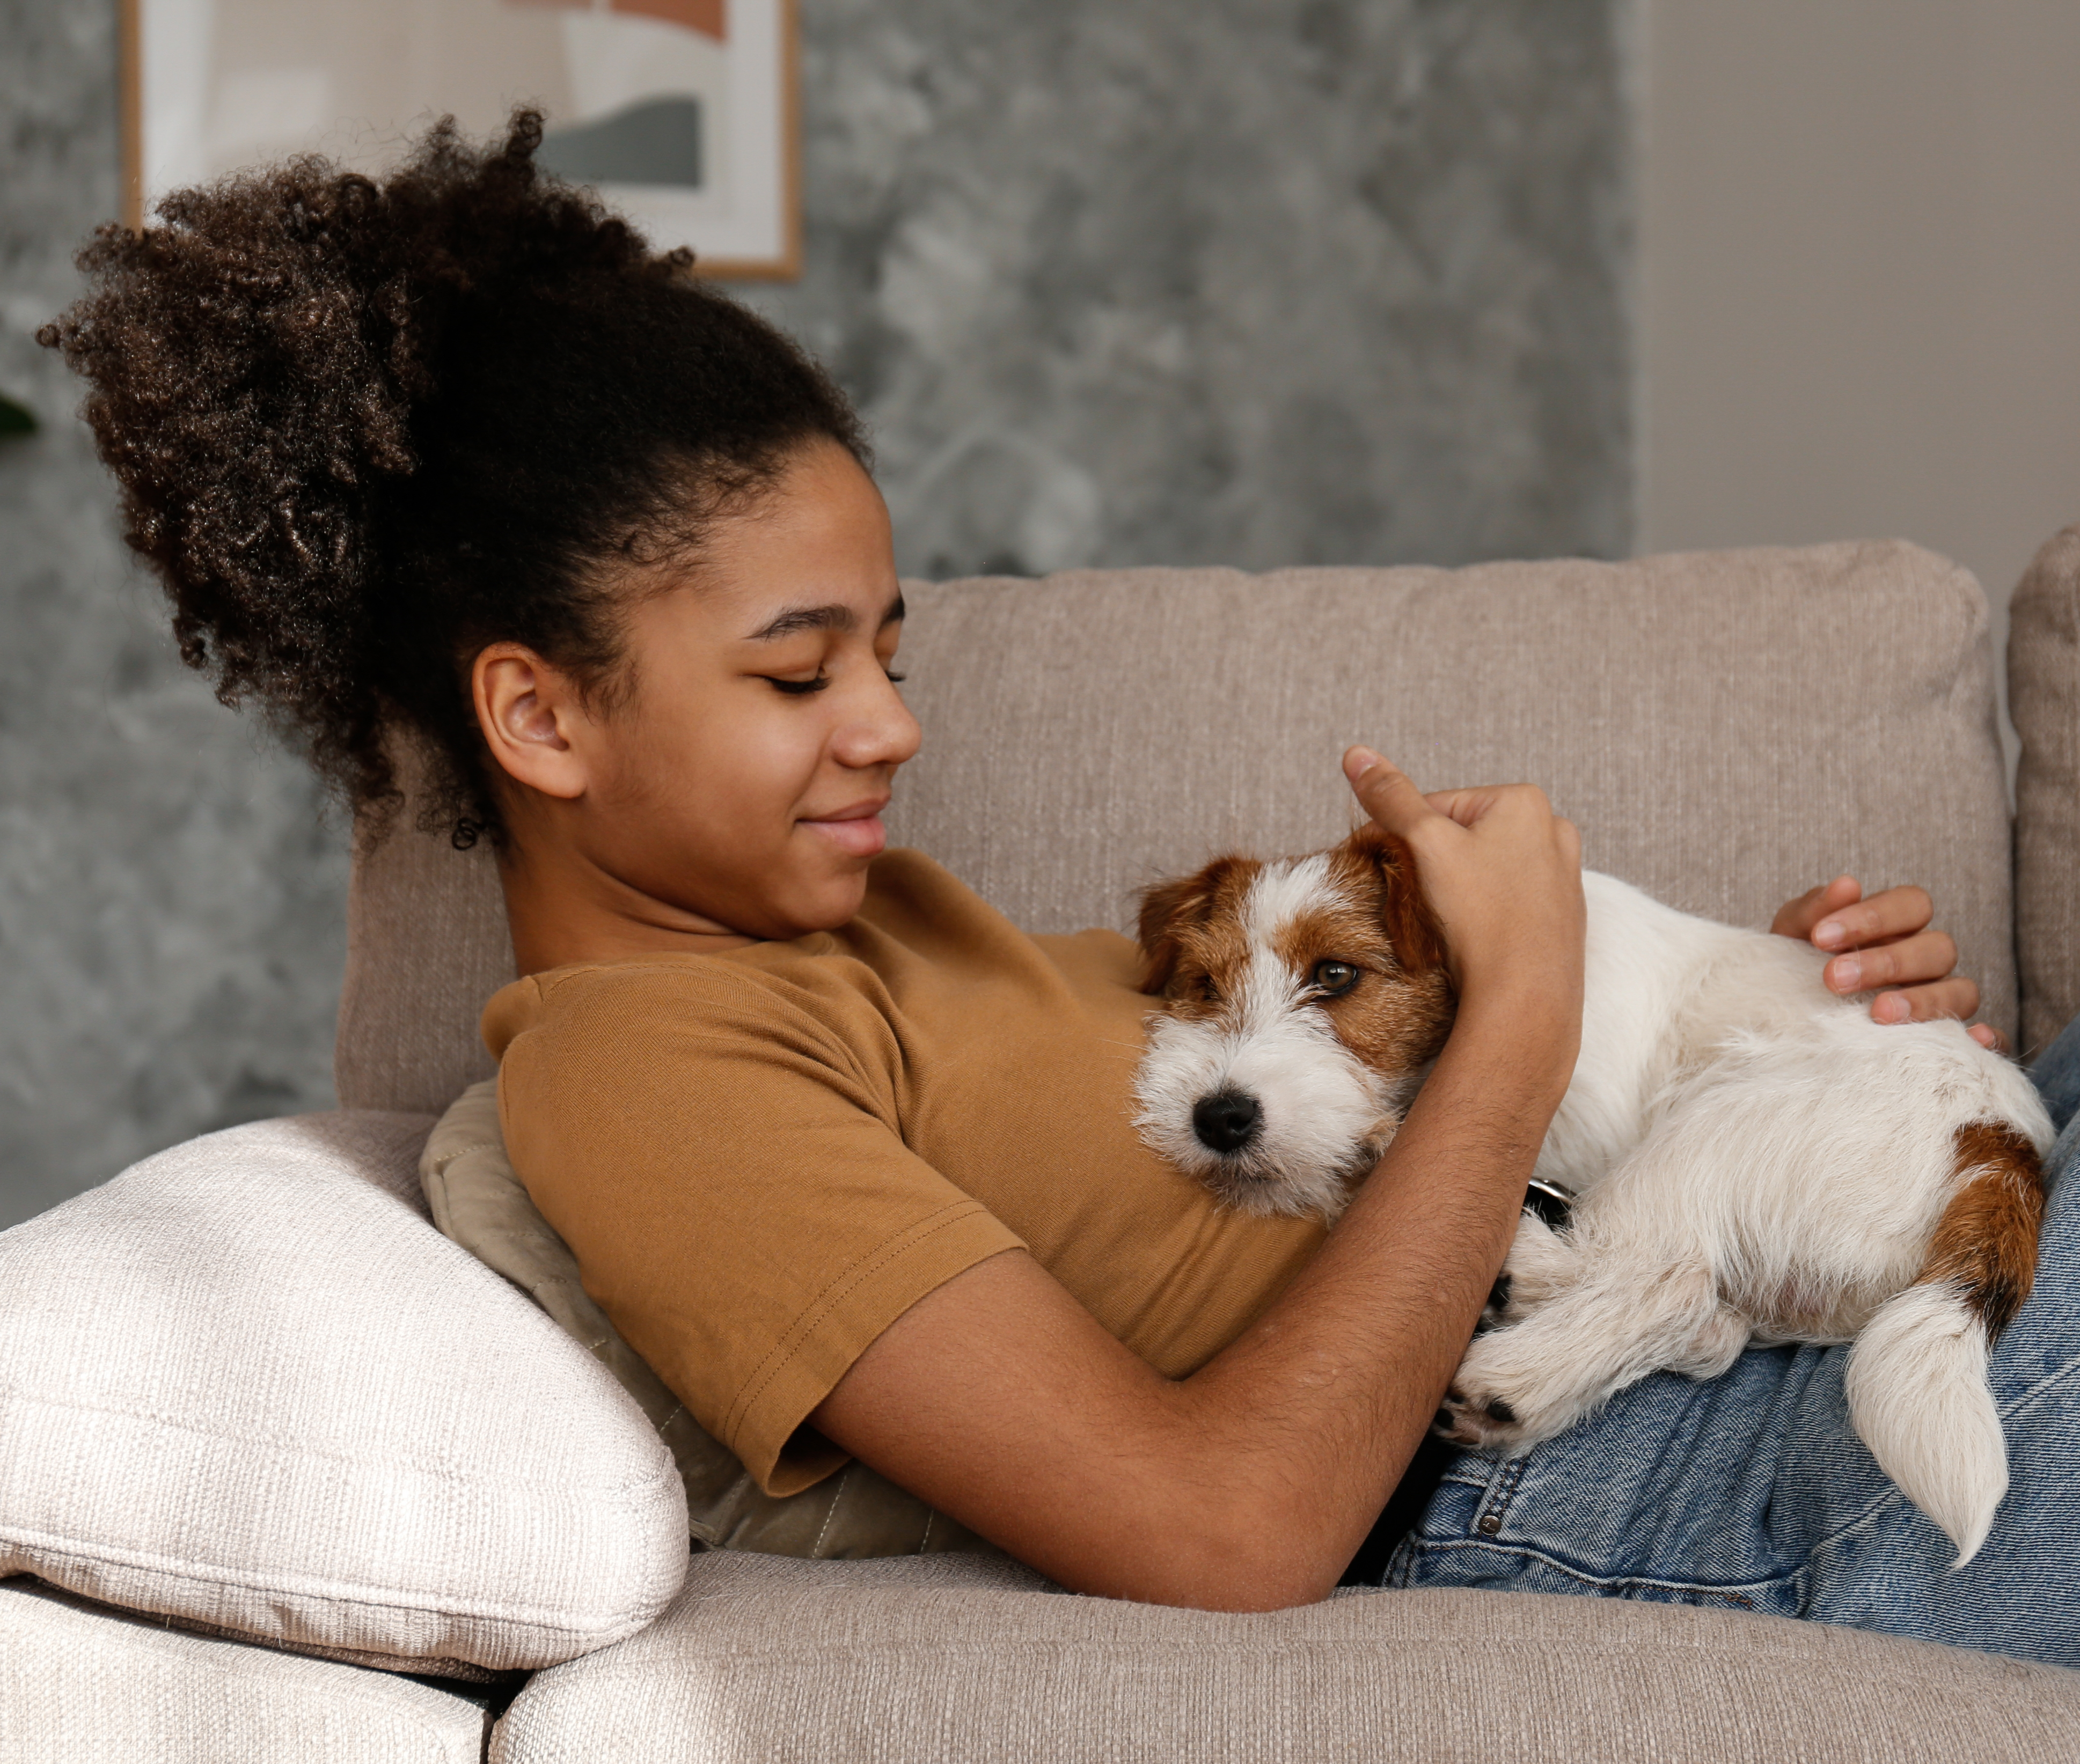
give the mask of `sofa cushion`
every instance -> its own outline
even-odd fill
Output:
[[[635,1353],[582,1285],[576,1256],[535,1207],[505,1153],[494,1079],[471,1086],[442,1117],[421,1154],[421,1179],[434,1223],[443,1233],[513,1284],[609,1370],[637,1403],[673,1453],[685,1486],[691,1536],[704,1545],[831,1560],[956,1550],[1001,1554],[983,1540],[854,1460],[837,1474],[792,1496],[765,1494],[728,1448],[702,1430],[656,1372]]]
[[[495,1070],[476,1029],[483,1003],[517,974],[494,853],[487,841],[459,852],[447,834],[419,827],[409,810],[396,814],[379,838],[368,823],[358,828],[347,909],[348,952],[334,1043],[334,1089],[342,1108],[405,1110],[437,1116],[468,1085]],[[409,754],[398,755],[399,777],[410,789],[418,774]]]
[[[27,1573],[94,1599],[286,1645],[339,1651],[425,1670],[530,1668],[567,1659],[634,1632],[662,1608],[684,1573],[687,1547],[684,1499],[670,1458],[640,1412],[594,1361],[496,1276],[430,1228],[417,1185],[417,1157],[431,1123],[421,1116],[338,1112],[241,1127],[187,1142],[0,1236],[0,1576]]]
[[[1586,860],[1681,907],[1741,924],[1764,924],[1782,899],[1846,869],[1873,888],[1910,880],[1931,886],[1992,1023],[2012,1033],[2015,1008],[2009,836],[1984,597],[1966,571],[1911,544],[1873,542],[1656,557],[1617,564],[1566,559],[1445,569],[1129,570],[906,585],[905,690],[926,731],[923,750],[900,778],[889,824],[1033,932],[1128,924],[1134,888],[1237,844],[1273,853],[1325,845],[1348,829],[1351,804],[1336,760],[1351,741],[1378,745],[1424,786],[1533,779],[1583,829]],[[438,1110],[491,1068],[475,1027],[482,1004],[513,972],[494,865],[483,849],[460,854],[405,818],[357,859],[335,1078],[343,1104]],[[2070,932],[2053,960],[2080,961]]]
[[[2012,600],[2007,656],[2011,712],[2022,744],[2016,781],[2015,877],[2017,948],[2022,996],[2021,1045],[2027,1052],[2041,1049],[2080,1011],[2080,879],[2074,867],[2080,853],[2080,525],[2048,541],[2027,571]]]
[[[411,1679],[167,1629],[149,1619],[109,1615],[57,1591],[19,1579],[0,1584],[0,1759],[63,1760],[67,1764],[477,1764],[491,1719],[484,1702]]]
[[[2080,1745],[2080,1673],[1818,1624],[1695,1607],[1560,1596],[1450,1591],[1348,1593],[1314,1607],[1266,1615],[1214,1615],[1050,1593],[1021,1569],[955,1556],[832,1565],[717,1552],[697,1557],[681,1594],[656,1625],[625,1642],[530,1678],[493,1732],[492,1764],[654,1764],[784,1758],[995,1764],[1080,1757],[1254,1763],[1261,1759],[1648,1761],[1710,1758],[1720,1764],[2063,1757]]]
[[[1348,829],[1352,805],[1337,759],[1356,740],[1378,747],[1425,789],[1523,779],[1539,783],[1582,830],[1585,861],[1681,908],[1740,925],[1765,925],[1785,898],[1847,870],[1872,888],[1911,881],[1929,886],[1997,1027],[2015,1029],[2009,828],[1984,595],[1967,571],[1900,541],[1656,556],[1625,563],[1559,560],[1443,569],[1138,570],[911,586],[902,661],[925,743],[897,781],[891,836],[926,851],[1028,930],[1127,924],[1134,889],[1238,845],[1273,855],[1323,846]]]

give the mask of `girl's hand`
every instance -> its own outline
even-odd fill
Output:
[[[1891,888],[1865,899],[1857,879],[1846,874],[1785,904],[1775,916],[1772,931],[1812,945],[1834,956],[1822,972],[1828,987],[1841,995],[1872,990],[1871,1016],[1881,1024],[1969,1017],[1980,1004],[1980,991],[1973,981],[1954,974],[1958,953],[1953,940],[1944,932],[1929,928],[1934,907],[1927,891],[1911,886]],[[2005,1039],[1988,1024],[1973,1024],[1969,1032],[1986,1048],[2006,1051]]]
[[[1353,747],[1343,756],[1345,773],[1359,801],[1373,820],[1406,842],[1413,853],[1424,897],[1442,926],[1462,1008],[1475,996],[1536,996],[1558,1005],[1579,1024],[1585,913],[1581,886],[1579,834],[1570,822],[1555,815],[1541,790],[1524,784],[1423,794],[1399,769],[1367,748]]]

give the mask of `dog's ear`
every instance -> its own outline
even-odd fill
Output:
[[[1347,848],[1376,869],[1380,881],[1382,922],[1401,966],[1412,975],[1429,972],[1445,966],[1445,941],[1440,925],[1423,894],[1411,851],[1404,840],[1371,822],[1352,832]]]
[[[1216,860],[1196,874],[1150,886],[1140,895],[1137,934],[1143,956],[1139,987],[1143,994],[1160,994],[1168,987],[1181,952],[1183,932],[1207,921],[1222,882],[1247,860],[1227,856]]]

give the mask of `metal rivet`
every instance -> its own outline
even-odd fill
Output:
[[[1491,1513],[1482,1517],[1478,1523],[1477,1529],[1484,1535],[1493,1536],[1499,1532],[1503,1522],[1499,1515]]]

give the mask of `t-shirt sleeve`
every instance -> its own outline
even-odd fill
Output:
[[[588,1293],[705,1428],[733,1452],[768,1494],[784,1496],[810,1485],[843,1463],[845,1455],[803,1423],[879,1333],[927,1293],[982,1259],[1023,1243],[1004,1223],[908,1149],[900,1133],[900,1054],[887,1024],[870,1012],[727,963],[686,961],[580,970],[543,978],[535,1019],[504,1047],[499,1097],[509,1154],[537,1207],[573,1250]]]

